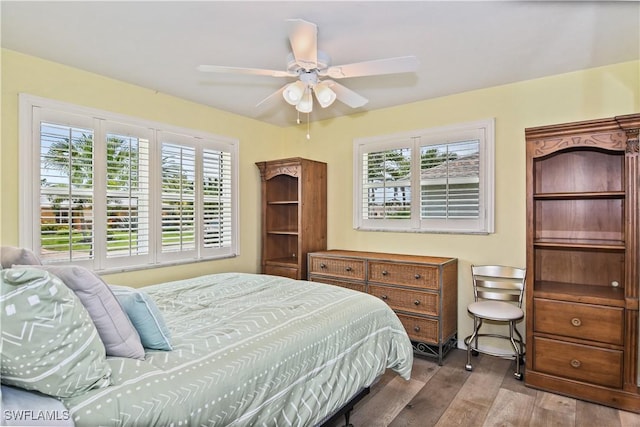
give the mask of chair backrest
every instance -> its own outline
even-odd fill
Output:
[[[524,293],[526,277],[526,269],[507,266],[495,265],[471,265],[475,301],[484,300],[494,300],[509,301],[517,303],[518,307],[521,307]]]

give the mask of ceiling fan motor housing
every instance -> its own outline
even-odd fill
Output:
[[[287,55],[287,71],[293,73],[301,73],[305,71],[311,71],[316,70],[318,71],[327,69],[330,63],[330,56],[323,51],[317,50],[317,64],[316,68],[311,69],[307,70],[301,67],[297,62],[292,52]]]

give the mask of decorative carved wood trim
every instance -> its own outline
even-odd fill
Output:
[[[616,131],[598,134],[569,135],[558,137],[541,139],[534,142],[535,147],[533,153],[533,157],[539,157],[547,155],[563,149],[574,147],[586,147],[590,146],[608,150],[621,151],[625,149],[625,142],[627,138],[623,131]]]
[[[304,159],[298,158],[290,158],[269,162],[257,162],[256,164],[259,169],[262,181],[271,179],[276,176],[281,175],[288,175],[299,179],[301,172],[300,162]]]
[[[541,157],[569,147],[599,146],[597,148],[617,151],[624,150],[628,153],[640,153],[640,143],[638,137],[640,129],[640,114],[632,114],[610,118],[528,128],[524,130],[528,141],[533,141],[534,147],[532,153],[534,157]]]
[[[280,166],[268,169],[265,174],[265,179],[268,180],[276,176],[281,175],[287,175],[298,178],[300,175],[301,170],[300,166],[288,165]]]
[[[632,154],[636,154],[640,152],[640,143],[639,139],[640,127],[640,114],[630,114],[632,115],[619,116],[615,117],[616,122],[617,122],[621,129],[625,131],[627,138],[627,145],[626,152]]]
[[[640,145],[639,134],[640,129],[631,129],[626,131],[627,137],[627,143],[626,152],[630,154],[638,154],[640,151]]]

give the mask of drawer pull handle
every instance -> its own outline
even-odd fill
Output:
[[[414,305],[418,306],[419,304],[420,306],[420,301],[419,300],[415,300],[414,303]]]
[[[347,272],[351,272],[352,270],[353,269],[349,266],[345,268],[347,269],[346,270]]]
[[[380,297],[384,300],[387,300],[388,298],[388,296],[387,295],[383,295]]]
[[[383,276],[387,276],[389,274],[388,271],[384,270],[383,269],[382,274]]]
[[[571,324],[576,327],[577,327],[581,326],[582,321],[578,318],[572,318],[571,320]]]
[[[322,263],[321,262],[320,267],[321,269],[325,269],[327,268],[326,264]]]
[[[415,332],[420,332],[420,327],[418,326],[414,326],[414,328],[413,328]]]
[[[579,368],[581,366],[581,362],[580,361],[576,359],[572,359],[570,363],[570,365],[574,368]]]
[[[415,274],[414,278],[416,279],[420,279],[421,277],[421,275],[419,274]]]

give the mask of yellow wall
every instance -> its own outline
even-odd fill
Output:
[[[525,154],[524,129],[528,127],[628,114],[640,111],[640,61],[636,61],[495,87],[311,124],[311,140],[306,140],[306,125],[279,128],[107,78],[7,50],[2,50],[2,121],[0,243],[14,245],[18,243],[17,132],[17,93],[23,92],[236,138],[240,139],[240,257],[233,259],[107,276],[106,280],[112,283],[141,285],[220,271],[238,271],[257,272],[259,268],[259,177],[254,162],[284,157],[299,156],[328,162],[328,247],[455,257],[459,259],[459,320],[460,338],[470,333],[471,321],[466,312],[466,304],[471,300],[469,267],[471,263],[500,263],[525,266]],[[494,117],[496,121],[496,188],[495,233],[490,235],[463,235],[365,232],[352,229],[353,139]]]
[[[260,209],[259,174],[255,162],[270,158],[283,156],[282,128],[221,111],[161,93],[8,50],[2,50],[2,111],[0,178],[1,191],[0,202],[0,243],[4,245],[18,245],[18,100],[18,93],[28,93],[34,95],[188,128],[196,129],[228,137],[237,138],[240,142],[239,155],[240,199],[240,256],[236,258],[106,276],[107,282],[121,284],[142,285],[195,276],[206,273],[225,271],[257,272],[259,268],[259,243]]]

